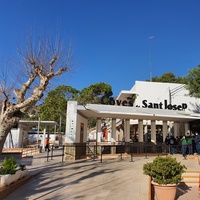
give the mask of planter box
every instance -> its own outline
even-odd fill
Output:
[[[1,187],[10,185],[13,181],[14,183],[15,178],[15,174],[8,174],[4,175],[1,175]]]
[[[21,179],[27,175],[28,174],[28,170],[26,169],[22,171],[21,172],[20,179]]]
[[[14,175],[13,178],[13,182],[15,182],[19,179],[20,179],[21,174],[21,170],[18,170],[18,172],[17,170],[15,174],[12,175]]]
[[[26,175],[28,171],[26,170],[23,171],[19,170],[14,174],[12,174],[0,175],[0,185],[1,187],[10,185],[11,183],[15,182],[21,178],[22,178]]]

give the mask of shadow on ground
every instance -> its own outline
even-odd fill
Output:
[[[181,196],[189,192],[190,190],[191,192],[192,186],[190,186],[186,185],[188,184],[182,183],[178,185],[177,188],[176,198],[174,199],[177,199]]]

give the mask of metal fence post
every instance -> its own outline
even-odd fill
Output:
[[[129,145],[131,157],[131,162],[133,162],[133,146],[131,145]]]
[[[147,148],[146,150],[147,145],[144,145],[145,155],[145,159],[148,159],[147,154]]]
[[[47,163],[49,160],[48,161],[49,158],[49,151],[47,149]]]
[[[101,148],[101,161],[100,161],[102,164],[102,145]]]
[[[64,160],[64,145],[61,147],[63,147],[62,150],[62,163]]]
[[[51,147],[51,160],[53,160],[53,144]]]

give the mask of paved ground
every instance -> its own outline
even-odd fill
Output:
[[[129,200],[148,200],[148,176],[143,175],[142,167],[144,163],[153,161],[154,157],[144,158],[146,157],[134,157],[132,161],[131,161],[130,157],[123,158],[121,161],[120,157],[102,159],[104,160],[101,164],[100,159],[94,160],[85,160],[71,161],[62,163],[61,157],[56,157],[52,160],[47,161],[46,156],[45,158],[46,153],[41,153],[26,161],[29,172],[33,174],[39,171],[41,172],[35,177],[5,198],[4,200],[77,200],[114,200],[118,199]],[[198,189],[197,185],[192,187],[185,185],[178,189],[176,200],[195,200],[199,199]],[[190,170],[199,170],[199,165],[196,160],[182,160],[181,156],[177,155],[177,159],[184,163]]]

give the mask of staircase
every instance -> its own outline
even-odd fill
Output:
[[[187,169],[182,175],[182,179],[181,183],[190,186],[200,186],[200,156],[197,155],[187,156],[187,160],[183,160],[182,155],[178,155],[177,157],[178,161],[179,161],[187,167]]]
[[[198,170],[187,170],[186,172],[182,174],[182,179],[181,183],[185,183],[187,185],[195,185],[199,186],[200,182],[200,171]]]

